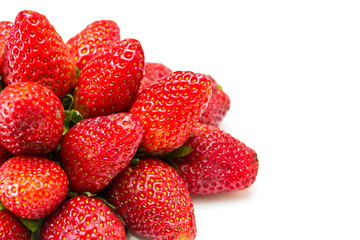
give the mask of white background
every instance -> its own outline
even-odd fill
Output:
[[[360,141],[359,86],[360,72],[360,4],[356,1],[309,0],[295,1],[266,0],[238,1],[78,1],[3,1],[0,10],[0,20],[14,20],[17,13],[23,9],[34,10],[46,15],[65,41],[95,20],[106,19],[115,20],[120,27],[122,38],[136,38],[141,42],[145,52],[146,61],[163,63],[173,70],[187,70],[211,74],[231,97],[232,105],[221,127],[257,151],[260,162],[258,177],[254,185],[248,190],[205,197],[194,197],[199,240],[222,239],[360,239],[360,199],[359,195],[360,173],[359,145]]]

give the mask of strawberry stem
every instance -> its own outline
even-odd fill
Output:
[[[6,209],[4,205],[0,202],[0,211]]]
[[[85,192],[81,194],[84,195],[88,197],[94,197],[98,195],[96,194],[94,194],[90,192]]]

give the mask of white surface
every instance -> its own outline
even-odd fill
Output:
[[[110,4],[106,1],[64,1],[40,3],[36,1],[6,1],[0,9],[1,20],[13,20],[19,10],[28,9],[44,13],[66,41],[91,22],[101,19],[113,19],[120,25],[122,38],[137,38],[143,45],[146,61],[161,62],[174,70],[189,70],[211,74],[231,97],[232,106],[221,127],[257,151],[260,162],[260,170],[255,184],[246,191],[194,198],[198,230],[198,240],[219,239],[359,239],[360,199],[359,195],[360,171],[359,145],[360,141],[360,97],[359,93],[360,61],[360,6],[358,1],[320,1],[316,0],[290,1],[260,1],[253,1],[137,1],[112,1],[118,4]]]

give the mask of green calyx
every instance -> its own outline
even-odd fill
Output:
[[[81,72],[82,71],[77,68],[79,67],[76,67],[76,78],[78,79]]]
[[[192,152],[193,150],[189,145],[183,144],[183,145],[176,149],[168,153],[161,156],[161,158],[167,159],[171,159],[182,158],[186,156]]]
[[[77,123],[84,119],[83,118],[81,114],[77,111],[72,109],[73,110],[65,110],[65,114],[64,125],[63,135],[72,127]]]
[[[39,229],[40,229],[41,226],[44,221],[44,219],[30,219],[20,218],[19,216],[19,219],[24,226],[32,232],[34,233],[35,232]]]
[[[61,102],[64,108],[64,110],[70,110],[72,107],[74,100],[72,95],[70,94],[66,94],[62,99],[61,97]]]
[[[6,209],[4,205],[0,202],[0,211]]]
[[[135,165],[139,163],[140,159],[138,158],[133,158],[130,162],[130,164]]]

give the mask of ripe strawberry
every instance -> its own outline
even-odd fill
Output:
[[[131,229],[137,233],[153,239],[195,239],[196,233],[196,225],[193,205],[185,183],[176,170],[160,160],[148,158],[149,159],[141,159],[137,165],[130,164],[124,171],[120,173],[107,189],[110,203],[116,207],[116,210],[123,219],[127,227]]]
[[[114,42],[120,40],[120,30],[118,26],[114,21],[108,20],[100,20],[94,22],[90,24],[78,34],[67,41],[67,45],[70,53],[75,62],[76,65],[79,70],[82,70],[87,62],[94,56],[98,53],[104,51],[108,47]]]
[[[49,90],[41,85],[33,82],[19,82],[11,85],[4,89],[0,94],[0,141],[10,152],[16,155],[45,155],[55,149],[62,134],[64,122],[64,110],[59,98]]]
[[[10,212],[6,210],[0,210],[0,240],[30,240],[31,238],[31,233],[20,221],[15,215]]]
[[[120,219],[100,200],[96,198],[79,195],[65,202],[52,214],[48,217],[42,226],[41,233],[41,240],[80,239],[101,239],[105,240],[108,239],[125,240],[126,238],[124,227]]]
[[[117,42],[91,59],[81,72],[74,93],[74,104],[73,108],[81,113],[84,118],[95,117],[128,110],[137,95],[141,80],[144,74],[144,53],[139,41],[132,39],[127,39]]]
[[[134,103],[131,107],[130,112],[136,115],[140,120],[144,127],[143,140],[140,146],[147,152],[161,154],[171,151],[181,146],[190,135],[194,125],[202,114],[207,105],[211,95],[211,82],[203,75],[198,73],[178,71],[158,80],[149,87],[142,91]]]
[[[210,75],[206,75],[212,82],[212,95],[211,97],[208,105],[202,116],[200,117],[199,122],[212,125],[214,126],[218,126],[219,124],[225,116],[227,112],[230,108],[230,99],[229,97],[216,82]]]
[[[82,120],[69,130],[62,138],[59,159],[63,167],[69,178],[70,186],[72,190],[80,193],[88,191],[92,193],[96,193],[103,189],[121,171],[129,164],[139,145],[142,137],[142,127],[139,121],[134,115],[127,113],[117,113],[106,116],[103,116]]]
[[[51,90],[60,98],[70,91],[75,84],[76,80],[76,69],[75,64],[72,59],[65,44],[60,36],[45,16],[36,12],[26,10],[18,13],[13,26],[10,32],[8,40],[5,45],[2,74],[5,85],[10,85],[16,82],[38,82]]]
[[[181,175],[187,184],[190,194],[194,195],[199,194],[203,195],[236,190],[242,190],[252,185],[256,178],[259,164],[256,152],[229,134],[221,130],[214,126],[197,123],[193,131],[194,136],[189,138],[185,144],[189,145],[194,150],[182,159],[175,160],[180,170]]]
[[[63,170],[55,163],[43,157],[29,156],[17,156],[10,159],[0,166],[0,200],[8,210],[21,217],[31,219],[36,219],[45,217],[55,210],[65,198],[68,190],[68,180]]]
[[[154,81],[155,81],[163,77],[164,77],[172,72],[172,70],[167,67],[163,64],[159,63],[155,63],[147,62],[145,65],[145,77],[146,77]]]
[[[13,24],[11,23],[13,22],[5,21],[0,21],[0,68],[2,63],[2,58],[4,51],[4,46],[6,41],[9,36],[10,31]],[[0,75],[1,77],[1,73]]]
[[[11,154],[1,143],[0,146],[0,165],[2,165],[9,157],[10,159]]]
[[[172,72],[172,70],[160,63],[155,63],[147,62],[145,65],[145,74],[140,86],[139,91],[139,93],[144,89],[151,85],[152,83],[161,78],[164,77]]]

